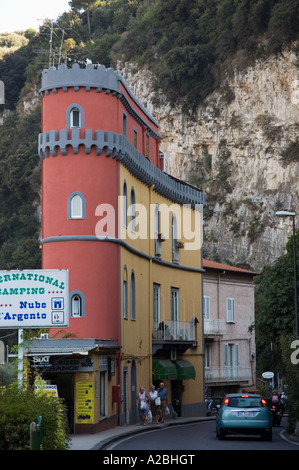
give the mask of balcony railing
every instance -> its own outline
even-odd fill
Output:
[[[247,381],[251,379],[251,367],[245,367],[237,366],[235,367],[209,368],[205,368],[205,381],[206,383],[210,382],[214,382]]]
[[[159,325],[154,325],[153,334],[153,339],[156,340],[184,341],[191,341],[196,342],[196,326],[194,321],[188,322],[182,322],[166,320],[159,323]]]
[[[225,334],[226,330],[226,323],[224,320],[214,319],[206,320],[205,318],[204,323],[204,334],[207,335],[221,335]]]

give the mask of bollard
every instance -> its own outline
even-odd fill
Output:
[[[40,415],[37,419],[37,423],[33,421],[30,425],[30,450],[40,450],[40,449],[42,442],[42,418]]]

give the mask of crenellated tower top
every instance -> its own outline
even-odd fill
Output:
[[[45,69],[42,73],[42,85],[40,91],[42,97],[44,93],[49,94],[51,90],[55,92],[61,87],[66,92],[69,88],[73,88],[78,92],[80,87],[85,87],[85,91],[90,91],[91,88],[95,88],[99,92],[111,93],[123,102],[127,109],[129,106],[129,99],[133,100],[138,107],[153,124],[158,128],[158,123],[154,118],[138,99],[130,90],[122,76],[112,68],[107,68],[103,65],[95,66],[92,64],[87,64],[85,68],[80,68],[79,63],[74,63],[72,67],[68,68],[65,64],[61,64],[58,68],[52,67]],[[128,98],[124,95],[128,94]]]

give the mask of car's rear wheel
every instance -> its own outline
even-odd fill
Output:
[[[225,438],[225,433],[223,429],[221,427],[218,432],[218,437],[220,440],[224,440]]]

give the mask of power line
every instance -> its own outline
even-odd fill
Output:
[[[67,34],[67,30],[73,29],[69,26],[62,27],[57,22],[54,27],[54,21],[52,18],[50,21],[50,30],[49,49],[45,49],[35,50],[36,53],[43,54],[49,54],[49,59],[48,63],[49,67],[55,66],[55,61],[57,61],[57,65],[60,65],[62,58],[62,52],[64,41],[65,35]],[[59,48],[53,48],[53,39],[54,35],[60,42]],[[59,33],[61,34],[57,34],[57,30]],[[45,22],[44,25],[45,27]],[[44,33],[39,33],[42,34]]]

